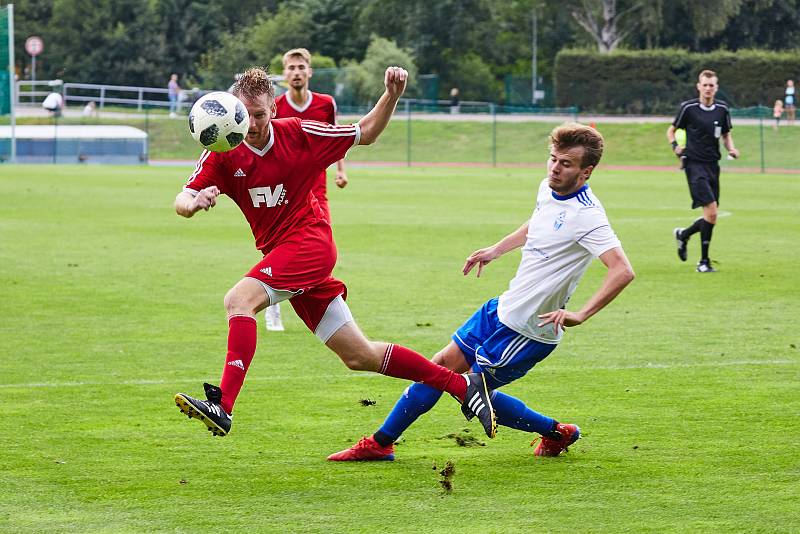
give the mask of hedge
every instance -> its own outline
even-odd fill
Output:
[[[581,49],[564,49],[556,56],[554,77],[555,81],[556,106],[577,106],[581,112],[641,114],[645,113],[674,114],[681,101],[697,97],[696,83],[699,72],[705,69],[714,70],[719,75],[720,89],[717,96],[735,107],[766,105],[771,107],[775,100],[783,96],[786,79],[793,79],[800,82],[800,51],[780,52],[758,50],[722,51],[707,53],[694,53],[676,49],[643,50],[639,51],[622,50],[607,54]]]

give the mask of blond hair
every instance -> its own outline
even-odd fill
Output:
[[[565,123],[553,129],[549,137],[551,146],[561,151],[576,147],[584,147],[584,152],[581,163],[581,168],[585,168],[591,166],[595,166],[600,162],[604,147],[604,140],[602,136],[595,128],[574,122]]]
[[[698,77],[698,81],[699,80],[703,78],[718,78],[718,76],[715,71],[707,69],[701,71]]]
[[[238,97],[243,96],[249,99],[257,98],[266,93],[272,99],[274,99],[274,89],[266,68],[256,67],[250,67],[238,77],[231,92]]]
[[[282,62],[285,68],[287,62],[290,58],[297,57],[303,59],[311,67],[311,55],[309,51],[305,48],[295,48],[288,51],[284,54],[282,58]]]

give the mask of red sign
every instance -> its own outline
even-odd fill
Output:
[[[43,50],[44,46],[43,42],[41,38],[37,36],[32,36],[27,38],[25,42],[25,49],[28,54],[32,56],[36,56],[40,54]]]

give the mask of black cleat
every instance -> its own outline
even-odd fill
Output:
[[[207,400],[199,400],[182,393],[175,394],[175,402],[179,409],[190,418],[195,418],[201,420],[212,434],[216,436],[224,436],[228,434],[230,430],[232,422],[232,418],[221,406],[222,390],[218,387],[204,382],[204,387]]]
[[[680,260],[685,262],[687,259],[687,249],[688,239],[684,239],[681,237],[682,233],[682,228],[675,228],[673,232],[676,240],[677,246],[677,252]]]
[[[496,415],[492,406],[488,389],[484,377],[482,373],[471,373],[462,375],[467,381],[467,388],[465,398],[461,408],[462,412],[469,421],[476,416],[481,423],[488,438],[495,438],[497,428]]]
[[[710,259],[700,260],[697,265],[696,271],[700,273],[713,273],[718,271],[714,268],[711,263],[712,263]]]

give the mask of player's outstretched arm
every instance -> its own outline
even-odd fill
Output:
[[[485,265],[509,251],[524,245],[526,241],[528,228],[527,222],[497,243],[489,247],[474,251],[466,260],[465,264],[462,271],[465,276],[478,264],[477,276],[479,278]]]
[[[211,186],[200,191],[194,196],[184,190],[176,196],[174,206],[177,214],[187,218],[192,217],[197,211],[204,210],[208,210],[216,205],[216,199],[220,192],[216,186]]]
[[[555,333],[561,328],[580,325],[602,309],[616,297],[635,277],[632,267],[621,247],[615,247],[599,256],[600,260],[606,265],[608,272],[601,287],[578,312],[572,312],[562,309],[540,315],[541,322],[537,326],[543,326],[552,322]]]
[[[400,67],[393,66],[386,69],[384,81],[385,91],[371,111],[358,122],[361,130],[360,145],[366,145],[374,143],[386,127],[396,107],[398,101],[404,92],[407,84],[408,72]]]

